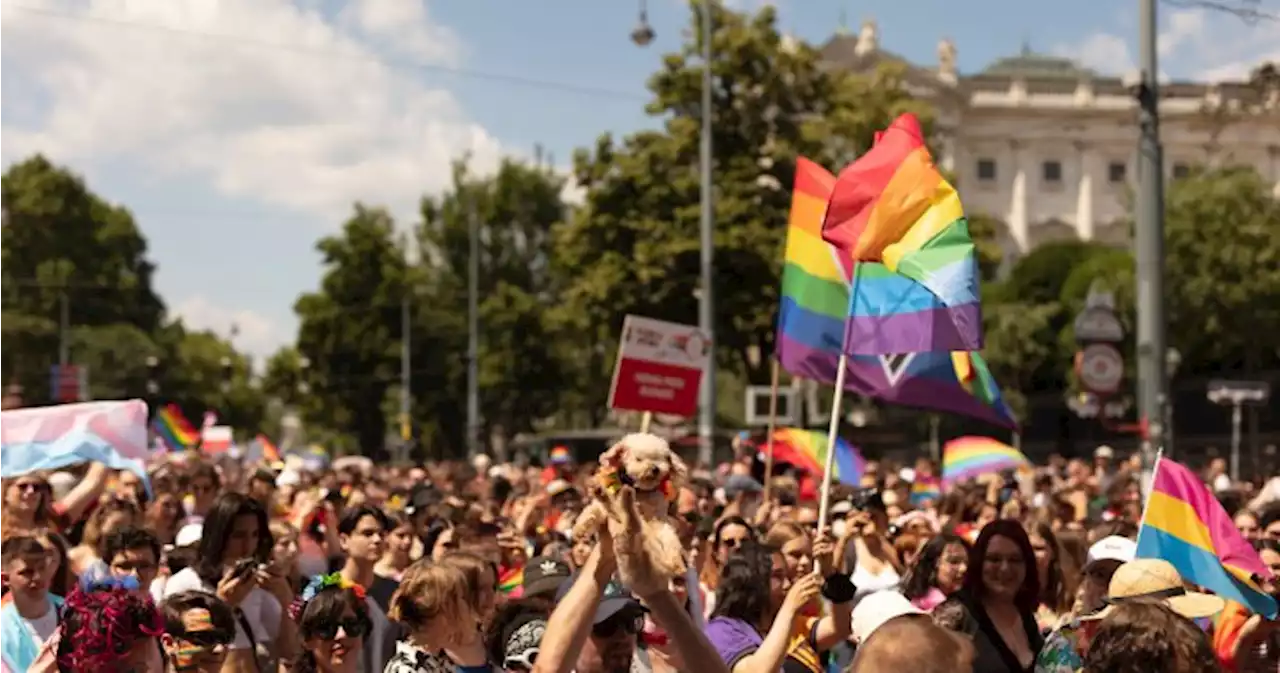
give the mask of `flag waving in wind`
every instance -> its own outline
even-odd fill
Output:
[[[849,306],[854,262],[848,251],[838,249],[822,239],[821,219],[836,180],[826,169],[804,158],[798,159],[786,240],[775,354],[782,368],[793,375],[827,383],[835,382],[846,325],[846,311]],[[845,389],[890,403],[964,415],[1009,428],[1016,424],[987,365],[978,352],[952,352],[923,351],[898,354],[853,354],[846,359]]]
[[[977,257],[958,194],[933,163],[917,117],[905,113],[878,135],[874,147],[840,172],[830,196],[822,226],[822,238],[849,253],[857,263],[843,347],[848,354],[875,354],[981,350],[983,341]]]
[[[1242,536],[1223,507],[1195,473],[1178,463],[1161,457],[1157,462],[1137,541],[1137,557],[1142,558],[1160,558],[1172,564],[1186,581],[1203,587],[1222,597],[1235,601],[1270,619],[1277,616],[1277,602],[1259,585],[1273,577],[1257,553]]]

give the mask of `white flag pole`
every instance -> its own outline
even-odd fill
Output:
[[[840,413],[848,363],[848,355],[842,352],[839,359],[828,432],[823,479],[820,495],[820,502],[818,526],[819,535],[826,531],[827,527],[830,503],[830,493],[834,468],[834,457],[838,436]]]

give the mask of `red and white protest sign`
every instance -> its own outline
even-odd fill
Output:
[[[691,326],[629,315],[624,320],[618,356],[611,388],[609,405],[612,409],[677,415],[687,417],[697,414],[700,382],[710,356],[710,343],[701,331]]]

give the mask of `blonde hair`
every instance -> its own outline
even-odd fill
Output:
[[[109,498],[103,500],[86,521],[81,541],[82,545],[91,549],[97,554],[101,555],[100,545],[107,531],[103,529],[109,518],[119,514],[127,515],[130,520],[123,525],[136,525],[141,517],[141,513],[137,505],[131,501],[120,498]]]
[[[423,631],[433,620],[443,619],[460,630],[477,624],[475,612],[471,605],[472,594],[466,573],[455,564],[422,559],[409,567],[404,574],[402,581],[390,600],[388,618],[407,627],[411,632]]]
[[[794,540],[800,538],[809,539],[809,533],[805,528],[791,521],[781,521],[774,524],[765,535],[764,544],[772,549],[779,550],[784,546]]]
[[[474,606],[480,606],[491,602],[496,589],[498,571],[496,566],[477,555],[467,552],[452,552],[447,554],[441,559],[441,563],[458,569],[463,573],[466,579],[468,592],[470,596],[469,605]]]

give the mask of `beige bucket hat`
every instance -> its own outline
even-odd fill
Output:
[[[1208,618],[1224,609],[1225,601],[1220,597],[1187,589],[1183,579],[1171,563],[1162,559],[1137,559],[1123,564],[1118,568],[1110,581],[1106,608],[1082,618],[1086,620],[1097,620],[1105,618],[1116,605],[1128,602],[1161,602],[1177,613],[1190,619]]]

